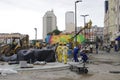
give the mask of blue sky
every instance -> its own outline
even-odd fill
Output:
[[[37,37],[38,39],[42,39],[42,33],[43,27],[42,20],[45,13],[46,12],[50,10],[54,10],[54,14],[56,15],[57,19],[57,23],[58,29],[62,31],[63,30],[65,29],[65,12],[70,11],[74,11],[74,5],[76,0],[0,0],[0,33],[18,33],[16,32],[23,34],[29,34],[31,40],[35,38],[35,32],[34,28],[37,28],[38,32],[38,36]],[[78,3],[77,4],[77,26],[83,26],[83,17],[79,16],[85,14],[90,14],[88,15],[90,16],[86,17],[86,21],[89,21],[91,19],[93,23],[93,25],[97,25],[101,27],[105,26],[104,25],[104,0],[83,0],[82,2]]]

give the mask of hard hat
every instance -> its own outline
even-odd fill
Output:
[[[62,43],[65,45],[66,45],[66,42]]]
[[[59,45],[62,45],[62,42],[59,42]]]

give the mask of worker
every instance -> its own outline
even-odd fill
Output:
[[[57,58],[58,62],[62,62],[62,43],[60,42],[56,50],[57,56]]]
[[[82,51],[80,54],[81,58],[82,56],[82,61],[85,62],[87,62],[88,58],[87,53],[86,55],[85,51]]]
[[[68,52],[68,46],[67,48],[66,43],[64,43],[62,48],[63,50],[63,54],[64,64],[67,64],[67,60],[68,54],[67,56]]]
[[[38,40],[35,45],[37,49],[40,49],[40,42]]]
[[[78,46],[75,46],[73,51],[74,53],[73,52],[74,56],[74,60],[75,62],[79,62],[78,58],[78,54],[79,50]]]
[[[83,67],[85,67],[85,63],[87,62],[88,58],[87,53],[86,55],[85,51],[83,51],[80,53],[81,59],[82,57]]]

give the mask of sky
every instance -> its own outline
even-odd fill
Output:
[[[77,0],[0,0],[0,33],[15,33],[28,34],[30,38],[31,39],[35,39],[35,32],[34,28],[37,28],[37,39],[41,39],[43,38],[42,34],[43,26],[43,17],[46,12],[49,11],[53,10],[55,15],[56,15],[57,19],[57,26],[60,31],[66,30],[65,29],[65,13],[68,11],[74,11],[75,9],[75,1]],[[83,26],[84,24],[84,19],[79,15],[83,15],[87,14],[90,15],[86,17],[86,22],[88,22],[91,18],[92,22],[92,25],[96,25],[100,27],[103,27],[104,25],[104,0],[82,0],[82,2],[77,3],[77,26]]]

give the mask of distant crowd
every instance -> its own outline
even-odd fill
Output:
[[[82,57],[81,54],[83,54],[87,55],[87,53],[92,53],[99,54],[99,50],[103,50],[109,53],[111,50],[112,49],[114,48],[114,51],[118,51],[118,45],[117,44],[111,45],[113,44],[108,44],[100,45],[102,44],[95,42],[97,43],[91,44],[78,44],[76,45],[72,43],[68,43],[58,42],[60,43],[52,44],[45,44],[45,43],[41,45],[39,44],[41,43],[36,43],[36,44],[35,48],[44,49],[53,49],[56,54],[56,60],[59,62],[64,62],[65,65],[67,62],[67,60],[71,60],[75,62],[79,62],[79,61],[78,57]]]

